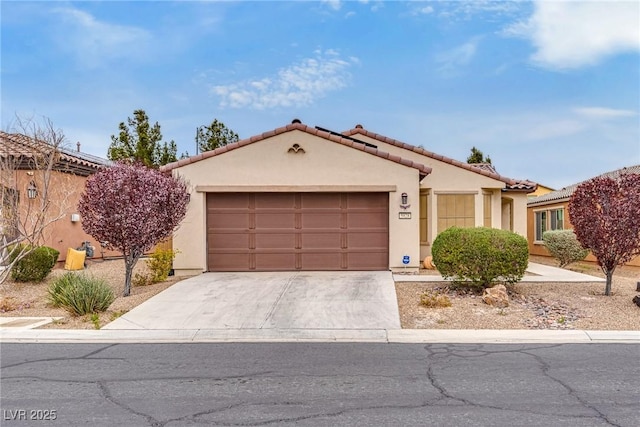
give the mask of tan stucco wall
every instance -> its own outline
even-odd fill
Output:
[[[526,193],[516,192],[509,192],[504,194],[504,196],[513,199],[513,231],[521,236],[526,237],[527,235],[527,217],[526,213],[527,209],[527,202],[528,198]]]
[[[492,227],[502,229],[502,210],[501,197],[507,197],[513,200],[513,231],[523,236],[527,236],[527,227],[526,208],[527,194],[514,192],[502,193],[501,191],[505,186],[504,182],[479,174],[421,154],[411,150],[406,149],[359,134],[354,137],[358,139],[376,145],[379,150],[393,154],[423,164],[432,168],[432,172],[421,181],[421,188],[430,190],[428,198],[428,233],[429,243],[421,247],[421,258],[430,255],[430,246],[436,236],[437,224],[437,194],[474,194],[476,226],[484,226],[483,194],[488,192],[492,194]]]
[[[419,237],[419,172],[415,169],[299,131],[294,130],[191,164],[174,169],[173,173],[185,177],[191,185],[191,198],[186,217],[174,235],[173,246],[180,251],[173,264],[177,275],[206,271],[206,191],[313,191],[383,191],[397,190],[389,192],[389,267],[402,268],[402,255],[411,256],[410,267],[417,268],[420,260]],[[407,193],[414,207],[411,219],[398,219],[400,196],[403,191]],[[305,151],[296,153],[287,151],[296,143]]]
[[[53,171],[49,183],[48,196],[50,203],[47,210],[48,221],[52,221],[44,230],[41,244],[52,247],[60,252],[59,261],[65,261],[67,249],[79,247],[83,241],[89,240],[95,249],[94,258],[120,255],[119,253],[103,249],[99,243],[82,229],[82,221],[72,222],[71,218],[72,214],[77,213],[77,205],[84,188],[87,177]],[[34,210],[39,210],[44,186],[41,171],[32,171],[18,170],[15,174],[20,195],[20,207],[23,218],[34,214]],[[32,201],[28,200],[26,190],[28,185],[33,179],[39,191],[38,197]],[[31,202],[31,210],[28,209]],[[27,223],[31,222],[27,219]]]

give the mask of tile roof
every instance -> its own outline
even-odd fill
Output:
[[[530,199],[527,203],[528,206],[535,206],[553,202],[557,202],[564,201],[570,198],[578,186],[585,181],[580,182],[546,194]],[[635,165],[626,167],[599,175],[597,177],[607,177],[615,179],[616,178],[623,174],[640,174],[640,165]]]
[[[22,134],[8,133],[0,130],[0,158],[12,157],[20,160],[19,168],[29,169],[29,163],[28,159],[33,158],[35,154],[40,154],[49,153],[53,147],[52,145],[42,141],[38,141],[32,138]],[[85,153],[75,151],[64,147],[59,147],[60,157],[55,169],[61,171],[74,173],[80,175],[87,176],[102,167],[108,166],[113,162],[102,158]]]
[[[527,180],[516,180],[501,175],[497,173],[493,166],[485,164],[470,164],[446,157],[412,145],[366,130],[360,125],[356,125],[356,127],[342,133],[349,137],[360,134],[382,142],[390,144],[437,160],[501,181],[506,184],[504,191],[521,191],[529,193],[535,191],[537,187],[537,183]]]
[[[322,129],[311,127],[304,124],[298,120],[294,120],[291,124],[230,144],[211,151],[207,151],[200,154],[165,165],[160,168],[161,171],[170,171],[173,169],[203,160],[210,157],[216,156],[265,139],[280,134],[297,130],[326,139],[333,142],[366,152],[372,155],[392,161],[418,170],[423,177],[432,172],[430,167],[379,150],[371,146],[367,146],[342,135]]]

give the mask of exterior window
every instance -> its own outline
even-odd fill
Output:
[[[483,196],[483,200],[484,222],[484,227],[490,227],[492,226],[491,205],[491,195],[489,194],[484,194]]]
[[[543,211],[539,211],[535,212],[535,241],[543,241],[543,233],[548,230],[564,230],[564,208],[560,208],[558,209],[554,209]]]
[[[437,210],[438,218],[438,233],[443,231],[452,226],[465,227],[475,227],[475,198],[473,194],[442,194],[438,196],[438,206]]]
[[[419,209],[420,221],[420,242],[424,244],[424,243],[428,243],[428,223],[427,219],[428,197],[428,190],[420,190],[420,205]]]

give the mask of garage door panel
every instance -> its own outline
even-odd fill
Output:
[[[216,208],[233,209],[246,209],[249,205],[249,193],[216,193]]]
[[[342,193],[301,193],[300,199],[301,201],[301,209],[340,209],[343,198]]]
[[[388,258],[388,254],[378,252],[360,253],[352,252],[347,255],[348,259],[348,263],[351,269],[356,270],[374,270],[379,269],[379,265],[383,264],[388,265],[389,261]]]
[[[242,214],[238,213],[210,213],[207,217],[208,223],[210,226],[218,224],[223,224],[225,229],[248,229],[250,225],[249,222],[249,215],[245,213]]]
[[[347,237],[347,244],[349,248],[367,248],[376,249],[381,251],[386,250],[388,239],[388,234],[380,232],[377,233],[371,232],[368,233],[349,233]]]
[[[340,229],[342,221],[340,212],[338,209],[336,212],[330,213],[306,212],[302,212],[302,229],[313,228]]]
[[[296,240],[296,236],[291,233],[256,233],[255,238],[255,246],[258,250],[274,248],[278,249],[291,248],[295,247]]]
[[[224,194],[207,194],[208,256],[208,268],[212,271],[228,271],[347,270],[388,270],[388,193],[254,193]]]
[[[252,194],[255,199],[255,208],[258,209],[270,208],[281,209],[293,209],[295,206],[295,193],[249,193],[250,195]]]
[[[386,229],[386,225],[388,224],[388,217],[386,216],[386,212],[378,212],[378,215],[374,215],[370,212],[362,212],[360,213],[349,213],[347,219],[347,228],[351,229],[356,228],[369,228]]]
[[[235,254],[225,253],[216,253],[208,257],[209,271],[246,271],[250,269],[249,259],[250,255],[246,253],[239,253]]]
[[[380,195],[385,197],[371,197],[371,193],[350,193],[348,196],[348,200],[347,204],[349,209],[372,209],[379,208],[383,210],[388,210],[388,194],[377,193]]]
[[[305,253],[301,255],[302,263],[302,269],[309,271],[315,270],[320,271],[329,271],[333,270],[346,269],[346,262],[344,268],[341,262],[343,254],[334,252],[330,253],[316,253],[313,252],[309,253]]]
[[[210,234],[210,238],[214,239],[219,244],[217,245],[226,249],[240,249],[245,250],[249,247],[250,243],[250,236],[245,233],[217,233],[213,234]]]
[[[290,229],[295,227],[295,215],[284,211],[280,213],[276,212],[262,213],[256,211],[255,218],[255,228],[259,229],[278,228],[276,229],[286,228]]]
[[[341,248],[342,240],[342,233],[338,232],[328,233],[320,233],[306,232],[302,234],[301,247],[307,249],[317,249],[321,248],[326,249],[332,249]]]
[[[280,270],[282,271],[295,270],[296,256],[294,253],[255,253],[255,270],[272,271],[276,271]]]

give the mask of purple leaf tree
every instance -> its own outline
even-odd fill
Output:
[[[571,197],[568,208],[570,219],[577,237],[583,247],[591,250],[606,277],[605,295],[610,296],[612,277],[616,267],[629,261],[635,256],[640,254],[640,174],[622,174],[616,179],[601,176],[594,178],[579,185]]]
[[[140,164],[117,163],[111,167],[102,170],[87,179],[85,190],[80,199],[78,209],[82,219],[83,229],[99,241],[104,242],[107,248],[120,251],[124,256],[126,270],[123,297],[130,294],[132,272],[135,265],[141,256],[159,242],[169,237],[185,216],[189,197],[186,183],[182,180],[146,167]]]

